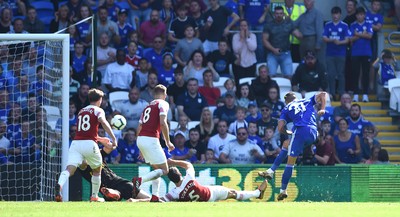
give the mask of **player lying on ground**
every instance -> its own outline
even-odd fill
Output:
[[[177,167],[171,167],[169,170],[168,177],[171,181],[175,183],[176,187],[160,199],[167,202],[172,201],[196,201],[211,202],[230,199],[242,200],[246,200],[251,198],[255,198],[262,199],[264,195],[265,190],[268,184],[266,178],[262,183],[257,190],[251,191],[239,191],[232,189],[227,188],[223,186],[203,186],[198,183],[195,178],[195,171],[192,164],[190,162],[182,161],[174,160],[176,161],[169,161],[169,165],[177,166],[185,169],[187,174],[183,177]]]
[[[109,168],[105,158],[114,150],[108,146],[104,146],[100,151],[102,158],[102,166],[103,168],[101,172],[101,186],[100,191],[104,196],[105,201],[119,201],[123,199],[130,201],[134,199],[137,202],[141,201],[142,202],[150,201],[150,196],[144,191],[139,189],[139,192],[135,198],[133,194],[133,183],[117,175]],[[80,165],[80,171],[83,177],[89,182],[91,182],[92,170],[90,166],[89,167],[85,161]],[[106,144],[110,142],[108,138],[104,137],[98,137],[98,141],[103,144]]]

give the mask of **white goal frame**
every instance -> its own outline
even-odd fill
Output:
[[[62,76],[62,126],[69,126],[69,118],[68,120],[69,112],[69,79],[70,57],[70,38],[69,34],[0,34],[0,43],[4,41],[33,41],[37,40],[48,41],[62,41]],[[67,166],[69,143],[69,127],[62,127],[62,145],[61,168],[61,172]],[[63,200],[68,202],[68,181],[63,188]]]

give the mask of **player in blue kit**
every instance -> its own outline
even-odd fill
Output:
[[[280,119],[278,122],[278,129],[280,133],[292,135],[287,150],[283,148],[271,167],[268,170],[257,173],[261,176],[268,179],[272,179],[273,173],[288,154],[288,159],[282,178],[281,189],[277,199],[280,200],[287,198],[287,193],[286,189],[293,172],[294,165],[299,155],[302,154],[304,147],[313,144],[317,138],[317,127],[316,116],[314,106],[317,104],[321,104],[321,109],[317,112],[321,117],[325,112],[327,92],[320,92],[308,99],[296,100],[296,96],[293,92],[289,92],[284,96],[286,105],[281,113]],[[286,124],[292,122],[293,122],[293,127],[292,131],[286,129]]]

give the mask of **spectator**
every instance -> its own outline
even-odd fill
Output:
[[[7,125],[2,121],[0,119],[0,165],[9,163],[8,162],[8,149],[11,147],[9,139],[7,139],[6,134],[7,133],[6,130]]]
[[[12,34],[29,34],[29,32],[27,32],[24,28],[24,24],[22,19],[20,18],[15,18],[13,21],[13,28],[7,33]]]
[[[296,21],[304,12],[305,14],[306,8],[303,6],[305,5],[295,4],[295,0],[285,0],[284,2],[285,4],[283,8],[286,16],[292,20],[292,21]],[[297,63],[301,62],[301,58],[299,48],[300,41],[295,36],[291,35],[290,38],[291,45],[291,49],[292,61]]]
[[[269,52],[267,55],[267,61],[271,75],[274,76],[277,74],[278,65],[279,66],[284,76],[290,78],[293,73],[293,64],[291,52],[291,45],[289,40],[292,34],[297,38],[302,38],[302,34],[299,30],[295,28],[293,20],[288,19],[284,19],[284,9],[280,6],[276,6],[274,12],[274,20],[269,23],[264,27],[263,34],[263,44]]]
[[[165,52],[162,57],[162,67],[157,69],[158,73],[158,77],[159,83],[164,85],[164,86],[168,87],[174,83],[174,73],[175,67],[174,69],[172,65],[173,63],[173,54],[170,52]]]
[[[358,136],[348,130],[348,121],[345,119],[340,119],[338,123],[339,128],[339,132],[338,134],[334,136],[334,141],[336,153],[335,157],[337,163],[342,164],[342,163],[351,164],[359,163],[361,159],[360,157],[361,149],[360,144],[360,140]]]
[[[346,117],[346,119],[348,122],[348,130],[353,133],[357,135],[360,138],[362,138],[362,129],[367,126],[372,126],[375,130],[374,129],[375,136],[378,132],[374,125],[369,121],[364,119],[364,118],[361,111],[361,106],[358,104],[352,104],[350,110],[350,116]],[[361,129],[360,127],[361,125]]]
[[[341,95],[340,102],[340,106],[334,108],[333,114],[335,123],[337,123],[340,119],[345,118],[350,115],[351,102],[351,98],[350,94],[346,93],[344,93]]]
[[[193,128],[189,130],[189,140],[185,142],[185,147],[189,148],[189,150],[193,150],[194,149],[196,154],[192,156],[191,160],[192,159],[194,163],[204,163],[206,160],[206,153],[207,147],[204,143],[200,141],[200,132],[198,128]]]
[[[109,41],[110,40],[108,35],[105,32],[99,35],[99,44],[97,47],[97,70],[101,72],[102,76],[104,76],[106,68],[109,64],[115,62],[116,60],[116,49],[110,46]]]
[[[196,37],[195,36],[195,31],[192,25],[186,25],[184,29],[184,37],[181,37],[183,38],[177,40],[177,43],[174,52],[174,56],[176,61],[181,67],[185,67],[188,63],[193,52],[198,51],[198,50],[203,51],[203,46],[201,41]]]
[[[75,103],[76,106],[77,112],[88,105],[89,105],[88,94],[89,89],[89,85],[87,84],[81,83],[80,87],[79,88],[78,93],[74,94],[71,98],[70,101],[76,102]],[[31,105],[27,107],[30,108],[31,108]],[[77,113],[76,114],[77,116]]]
[[[257,126],[256,122],[248,122],[248,135],[249,133],[248,139],[252,142],[258,145],[263,151],[264,149],[263,142],[261,138],[257,135]]]
[[[205,55],[201,50],[197,50],[193,52],[187,65],[183,70],[184,70],[184,78],[186,82],[189,78],[194,78],[198,80],[199,86],[204,86],[203,73],[205,71],[208,69],[206,60]],[[219,79],[219,75],[217,72],[213,71],[213,81],[218,81]]]
[[[214,150],[211,149],[207,149],[206,153],[205,157],[206,155],[206,159],[204,163],[205,164],[218,164],[218,162],[215,158],[215,155]]]
[[[107,9],[108,13],[108,19],[113,20],[111,21],[117,22],[118,20],[118,16],[121,9],[116,3],[115,5],[115,0],[106,0],[102,5],[101,3],[101,7],[105,7]],[[126,10],[126,14],[128,13]]]
[[[224,85],[223,85],[227,92],[230,91],[236,92],[237,91],[234,79],[230,78],[228,78],[224,83]],[[222,95],[225,96],[225,95],[226,94]]]
[[[256,102],[253,100],[255,100],[249,84],[247,83],[244,83],[240,84],[236,94],[237,94],[238,97],[236,101],[236,105],[242,107],[246,108],[249,106],[250,102]]]
[[[84,43],[85,48],[91,48],[91,40],[92,40],[90,32],[90,26],[92,22],[92,19],[88,19],[89,17],[93,16],[93,13],[91,9],[88,5],[84,4],[81,4],[79,7],[79,12],[78,19],[80,20],[84,20],[85,18],[87,20],[76,25],[78,32],[80,41]]]
[[[117,46],[117,48],[123,48],[127,46],[128,44],[128,33],[134,30],[134,29],[131,24],[126,21],[127,20],[128,12],[126,9],[120,9],[118,13],[118,19],[117,23],[119,34],[121,38],[120,42]]]
[[[72,67],[75,71],[76,74],[74,75],[76,79],[77,78],[80,77],[84,70],[84,65],[88,57],[85,55],[84,54],[84,44],[78,41],[74,43],[74,52],[72,56]]]
[[[368,102],[369,80],[369,75],[370,59],[372,54],[371,45],[371,41],[373,33],[372,25],[366,22],[365,21],[365,8],[359,7],[356,12],[357,21],[353,23],[350,27],[350,31],[352,32],[351,43],[352,41],[351,61],[352,65],[352,75],[350,80],[354,81],[352,83],[352,89],[355,93],[353,97],[353,101],[358,102],[358,94],[363,94],[363,102]],[[360,72],[361,74],[361,83],[363,88],[359,89]]]
[[[1,10],[0,25],[0,33],[5,33],[9,32],[13,29],[12,22],[12,12],[10,8],[4,8]]]
[[[255,51],[257,47],[257,40],[255,34],[249,31],[248,24],[246,20],[240,20],[240,31],[234,34],[232,40],[232,45],[233,51],[236,56],[238,64],[233,64],[233,71],[236,83],[238,84],[240,79],[246,77],[254,77],[255,75],[257,61]]]
[[[372,25],[373,33],[371,40],[371,59],[374,60],[377,58],[378,52],[378,32],[380,32],[383,26],[384,20],[382,14],[379,13],[381,9],[381,1],[377,0],[372,0],[370,9],[366,13],[365,22],[369,23]],[[370,72],[370,87],[372,90],[375,84],[374,82],[375,80],[374,71],[373,67],[371,67]]]
[[[190,162],[195,161],[196,150],[194,149],[190,149],[187,147],[185,147],[185,135],[182,131],[178,131],[174,133],[174,142],[175,148],[174,150],[170,152],[172,156],[172,159],[177,160],[185,160]]]
[[[12,9],[12,14],[16,16],[27,16],[26,10],[27,4],[28,6],[28,1],[24,0],[17,0],[13,1],[8,1],[11,11]]]
[[[274,139],[277,140],[279,139],[279,134],[277,130],[278,120],[274,118],[271,116],[272,112],[272,108],[271,104],[267,103],[263,103],[260,107],[261,112],[262,116],[257,122],[258,130],[258,137],[259,135],[262,139],[265,135],[265,129],[268,127],[273,127],[275,132],[274,135]]]
[[[173,6],[172,0],[163,0],[162,3],[162,7],[160,10],[160,19],[164,22],[166,26],[170,26],[171,22],[175,19],[176,16],[174,11]]]
[[[314,156],[318,165],[335,165],[335,164],[334,141],[332,136],[330,135],[331,127],[331,123],[327,120],[326,120],[322,122],[321,127],[321,133],[319,134],[319,138],[318,142],[316,146],[316,150],[314,154]]]
[[[183,74],[182,69],[178,67],[178,68],[174,70],[174,83],[169,86],[167,90],[168,100],[168,101],[170,105],[170,109],[171,111],[175,111],[176,107],[176,103],[179,95],[187,91],[185,82],[183,78]],[[178,117],[175,117],[175,119],[178,119]]]
[[[22,115],[23,121],[27,120],[28,121],[36,121],[36,111],[39,105],[38,101],[35,94],[34,93],[30,93],[28,97],[28,104],[27,108],[23,109],[22,111]],[[1,97],[1,93],[0,95]]]
[[[17,85],[13,87],[13,89],[12,93],[10,97],[10,101],[11,101],[18,104],[24,109],[27,107],[27,103],[29,94],[29,86],[28,77],[25,75],[21,75],[18,80],[19,80]]]
[[[379,152],[381,151],[381,147],[379,146],[374,146],[368,151],[370,152],[370,156],[367,160],[363,159],[362,162],[364,162],[366,164],[378,164],[378,162]]]
[[[143,99],[149,103],[153,100],[154,100],[154,88],[159,84],[157,74],[155,70],[151,70],[148,74],[148,81],[146,86],[145,86],[141,89],[140,98]]]
[[[272,107],[272,112],[271,116],[275,118],[279,119],[281,114],[281,110],[283,109],[285,105],[284,102],[281,101],[280,98],[278,98],[279,95],[278,90],[276,87],[272,87],[269,89],[268,96],[269,98],[268,103],[270,103]]]
[[[144,109],[148,104],[145,100],[139,98],[140,94],[140,90],[136,87],[134,87],[129,90],[129,94],[128,95],[129,99],[127,100],[122,100],[116,101],[113,103],[114,111],[115,114],[120,114],[125,117],[127,121],[127,125],[126,128],[132,128],[136,129],[138,127],[139,121],[141,114]]]
[[[126,55],[125,60],[128,63],[132,66],[133,66],[135,70],[139,69],[139,62],[141,58],[141,57],[137,55],[137,51],[138,47],[136,43],[137,42],[131,41],[128,46],[127,48],[128,52]],[[146,63],[147,65],[147,62]]]
[[[51,20],[50,27],[49,28],[50,33],[54,33],[67,28],[70,26],[70,22],[71,23],[68,15],[69,13],[69,9],[67,5],[66,4],[62,4],[64,5],[61,5],[57,12],[55,12],[55,18]],[[89,28],[89,23],[88,26]],[[79,27],[79,24],[78,25]],[[78,29],[79,31],[79,28]]]
[[[8,87],[7,88],[9,92],[13,92],[11,88],[17,85],[19,77],[24,73],[22,70],[22,64],[21,55],[19,55],[14,58],[13,57],[12,68],[9,69],[9,74],[12,76],[8,76],[6,77],[7,81],[6,82]],[[35,73],[36,74],[37,72],[37,67]]]
[[[266,159],[264,163],[268,164],[272,164],[275,160],[276,158],[279,154],[281,150],[278,145],[277,140],[275,140],[274,135],[275,131],[273,126],[269,126],[265,128],[264,136],[262,139],[263,141],[262,146],[264,147],[263,152],[265,153]]]
[[[36,74],[36,81],[32,82],[30,86],[31,93],[33,93],[37,96],[38,102],[45,105],[49,105],[50,103],[50,99],[53,93],[53,85],[51,81],[47,79],[46,78],[46,74],[45,70],[44,65],[40,65],[37,67]]]
[[[126,54],[124,50],[118,50],[117,53],[117,58],[116,56],[117,61],[108,65],[105,72],[104,77],[103,83],[107,88],[110,92],[119,91],[129,90],[130,88],[134,86],[134,80],[132,74],[134,72],[134,68],[129,64],[125,62],[125,60]]]
[[[204,107],[208,106],[207,102],[204,96],[199,93],[198,90],[198,82],[196,79],[192,78],[188,80],[187,85],[187,91],[181,94],[178,98],[176,102],[177,107],[179,116],[184,115],[188,116],[190,121],[199,121],[201,112]]]
[[[373,126],[367,126],[363,128],[363,135],[361,139],[360,137],[361,155],[361,161],[364,162],[365,162],[372,157],[371,154],[374,154],[370,151],[375,147],[379,147],[380,148],[381,146],[379,142],[375,137],[375,130]]]
[[[84,4],[83,1],[75,0],[68,0],[66,4],[68,7],[70,12],[69,17],[70,15],[70,20],[74,23],[78,21],[79,21],[79,15],[80,9],[82,4]]]
[[[253,122],[255,123],[262,118],[262,116],[260,112],[258,112],[258,108],[255,102],[250,102],[248,105],[248,109],[249,113],[247,117],[246,116],[246,121],[249,123]]]
[[[351,90],[353,81],[352,78],[353,74],[352,70],[351,55],[352,51],[351,50],[352,46],[351,42],[351,38],[350,37],[350,42],[347,47],[346,58],[345,73],[346,91],[347,91]],[[346,9],[347,15],[343,20],[348,26],[350,31],[350,25],[356,21],[356,16],[357,0],[347,0],[346,5]]]
[[[378,97],[384,95],[384,91],[383,88],[387,85],[389,80],[392,79],[396,78],[396,71],[399,70],[400,65],[396,64],[396,59],[392,52],[388,49],[384,49],[381,53],[380,57],[379,57],[374,61],[373,66],[378,71],[378,75],[377,90]]]
[[[198,0],[194,1],[192,1],[190,2],[189,15],[190,16],[194,19],[198,28],[199,38],[202,42],[203,40],[204,42],[206,35],[204,27],[205,23],[204,15]],[[207,5],[205,8],[207,9]]]
[[[229,33],[229,31],[235,24],[239,20],[239,16],[231,11],[225,7],[220,5],[219,0],[210,0],[210,9],[204,13],[203,18],[205,23],[203,27],[205,32],[205,36],[206,40],[205,40],[203,45],[205,53],[207,54],[213,51],[218,49],[218,41],[222,39],[222,37],[226,37]],[[227,20],[228,16],[232,18],[232,20],[228,25]]]
[[[215,159],[219,159],[219,157],[225,145],[229,144],[228,143],[237,138],[233,135],[228,133],[228,126],[226,120],[222,120],[217,123],[217,131],[218,133],[210,138],[208,142],[208,149],[210,149],[214,151],[214,155]]]
[[[304,63],[300,63],[295,72],[293,76],[291,81],[293,90],[302,93],[303,97],[306,92],[315,91],[325,91],[328,85],[327,82],[327,73],[325,67],[316,57],[313,51],[308,51],[304,57]]]
[[[238,2],[239,6],[239,14],[241,19],[246,19],[250,27],[249,29],[255,31],[262,31],[266,20],[271,18],[267,15],[269,15],[269,8],[270,0],[253,0],[251,1],[241,0]],[[258,61],[264,61],[265,58],[263,46],[257,46],[256,55]],[[262,44],[262,35],[259,33],[257,33],[257,44]]]
[[[326,63],[328,75],[328,82],[329,92],[335,99],[336,93],[336,78],[337,80],[338,90],[337,92],[341,95],[345,92],[345,78],[344,74],[345,70],[346,47],[349,41],[349,38],[351,35],[347,24],[340,20],[341,16],[341,8],[336,6],[331,9],[332,21],[325,24],[323,35],[323,39],[326,44],[327,42],[326,55]]]
[[[27,12],[27,16],[23,22],[24,22],[24,27],[27,32],[32,33],[44,33],[49,30],[45,30],[45,26],[43,22],[37,17],[37,12],[35,8],[33,7],[28,7]]]
[[[88,85],[91,87],[99,87],[102,83],[102,75],[100,71],[99,70],[93,71],[92,58],[87,58],[85,62],[84,71],[81,75],[83,76],[78,78],[78,82],[82,84],[83,83]],[[70,94],[72,94],[77,91],[72,91],[71,93],[71,85],[70,88]],[[79,88],[79,86],[78,86],[75,88]],[[71,69],[70,69],[71,71],[73,70]]]
[[[150,7],[150,0],[129,0],[127,1],[130,7],[129,15],[130,23],[135,27],[133,28],[138,29],[140,24],[151,19],[151,15],[152,11]]]
[[[74,101],[70,101],[69,104],[69,111],[68,109],[69,114],[68,119],[69,117],[69,127],[74,126],[72,125],[77,125],[77,115],[75,114],[77,110],[76,111],[76,106]],[[56,132],[61,134],[62,132],[62,119],[61,117],[57,120],[55,130]]]
[[[140,89],[144,88],[147,85],[148,81],[148,76],[150,68],[149,65],[148,60],[145,58],[141,58],[139,61],[139,66],[137,70],[136,68],[136,78],[135,76],[136,83],[136,87],[138,87]]]
[[[187,11],[188,13],[187,6],[183,4],[178,6],[177,13],[178,16],[173,20],[172,21],[169,28],[168,39],[168,40],[171,44],[175,44],[180,40],[184,38],[188,38],[186,31],[189,26],[192,27],[192,33],[191,37],[196,37],[197,33],[196,34],[197,26],[197,25],[195,21],[192,17],[187,16]],[[191,54],[187,55],[188,56]]]
[[[113,21],[108,19],[108,13],[107,8],[101,6],[98,10],[97,32],[97,35],[102,35],[100,34],[106,33],[109,39],[110,39],[110,43],[112,46],[120,44],[121,40],[121,38],[119,34],[118,25]],[[87,36],[87,38],[91,36],[92,28],[93,30],[92,24],[89,28],[89,33]]]
[[[136,141],[136,132],[135,128],[128,128],[126,132],[123,140],[119,140],[118,143],[118,151],[120,154],[120,159],[119,163],[124,164],[132,164],[136,163],[137,164],[142,162],[138,159],[140,154]]]
[[[213,73],[211,70],[207,69],[207,70],[203,72],[203,74],[204,86],[200,86],[199,89],[199,93],[205,97],[209,106],[216,106],[217,104],[217,100],[221,97],[221,93],[219,88],[214,87],[213,82]]]
[[[306,55],[306,51],[309,50],[316,52],[319,61],[324,62],[325,60],[323,57],[321,50],[322,45],[323,21],[324,20],[320,18],[323,16],[321,12],[314,7],[315,0],[304,0],[304,4],[307,11],[301,15],[297,21],[296,19],[296,25],[300,31],[302,33],[303,37],[300,43],[300,56],[302,57]]]
[[[387,150],[385,149],[381,149],[378,154],[378,162],[376,163],[381,164],[387,164],[391,163],[389,161],[389,155]]]
[[[11,108],[11,103],[9,101],[9,92],[5,89],[0,89],[0,102],[3,102],[1,103],[0,104],[0,120],[7,122],[7,120],[8,114]]]
[[[208,144],[210,137],[216,134],[217,132],[214,123],[212,119],[212,114],[209,108],[208,107],[204,107],[202,110],[200,120],[200,122],[195,128],[199,130],[200,134],[200,141],[204,143],[204,144]]]
[[[209,68],[213,67],[218,74],[223,77],[230,77],[230,64],[232,67],[236,60],[236,58],[231,51],[228,50],[228,45],[226,40],[222,39],[218,42],[218,50],[216,50],[212,52],[207,55],[207,59]]]
[[[184,133],[185,141],[189,140],[189,134],[188,123],[189,121],[187,116],[182,116],[184,115],[180,116],[178,120],[178,124],[176,128],[170,130],[170,135],[172,138],[175,133],[176,132],[180,131]]]
[[[231,141],[224,145],[220,153],[219,160],[221,163],[236,164],[255,164],[256,160],[261,161],[265,161],[265,156],[263,152],[259,146],[253,143],[248,140],[248,136],[247,129],[242,127],[237,130],[237,139]]]
[[[235,102],[236,98],[235,97],[235,93],[232,91],[228,91],[225,93],[224,100],[224,105],[219,107],[215,110],[213,116],[215,124],[216,123],[217,123],[221,120],[222,120],[226,121],[228,125],[229,125],[236,120],[236,109]]]
[[[166,25],[160,20],[159,13],[157,10],[151,10],[150,20],[146,21],[143,22],[140,26],[140,38],[139,40],[141,44],[145,47],[149,48],[154,46],[153,43],[157,36],[161,38],[164,46],[165,44],[166,36],[167,32]]]
[[[155,68],[155,69],[163,67],[162,66],[162,57],[164,52],[163,47],[164,49],[164,42],[165,44],[163,37],[159,36],[155,36],[152,44],[151,45],[152,47],[145,52],[144,57],[145,58],[146,58],[149,63],[149,67]]]
[[[10,140],[12,140],[17,134],[21,132],[21,126],[23,118],[22,115],[22,111],[21,107],[17,104],[14,104],[10,110],[9,109],[7,120],[6,137]]]
[[[252,79],[251,88],[252,92],[254,93],[257,104],[260,105],[264,103],[264,101],[268,99],[268,93],[270,88],[274,86],[275,87],[277,87],[279,93],[279,87],[276,81],[272,80],[270,76],[269,75],[269,71],[267,66],[265,65],[261,65],[258,69],[259,73],[259,77],[258,75],[253,81]]]
[[[236,120],[229,125],[228,132],[232,134],[233,135],[237,136],[237,130],[240,128],[244,128],[247,130],[248,128],[248,124],[246,120],[245,119],[246,109],[243,107],[236,107],[236,112],[235,117],[236,115]]]
[[[142,45],[139,44],[139,33],[135,30],[128,33],[128,45],[131,42],[135,42],[137,46],[136,55],[141,56],[139,57],[143,57],[143,49]]]
[[[38,52],[37,47],[30,47],[29,49],[28,58],[23,61],[23,65],[22,68],[23,68],[25,73],[28,77],[28,80],[30,83],[36,80],[36,69],[39,64],[43,62],[43,58],[39,56],[38,57]]]
[[[40,152],[40,148],[41,146],[35,142],[35,138],[30,132],[29,121],[23,121],[21,127],[22,131],[18,133],[12,138],[11,143],[11,147],[8,152],[9,154],[9,161],[13,163],[27,163],[34,162],[30,160],[35,160],[35,153],[37,149],[39,153]]]

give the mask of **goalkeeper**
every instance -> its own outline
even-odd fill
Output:
[[[101,174],[101,186],[100,191],[104,196],[105,201],[119,201],[123,199],[128,200],[132,198],[138,201],[150,201],[150,196],[144,191],[140,190],[136,198],[133,198],[132,192],[133,190],[133,183],[115,174],[108,166],[106,160],[107,155],[111,153],[114,150],[105,146],[100,151],[102,158],[102,166],[103,168]],[[83,177],[89,182],[91,181],[92,169],[87,165],[85,161],[80,165],[80,171]],[[109,142],[109,139],[105,137],[99,137],[98,141],[103,144]]]

